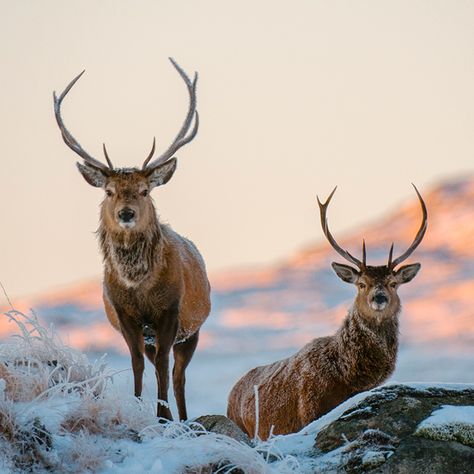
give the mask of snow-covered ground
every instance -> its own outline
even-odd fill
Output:
[[[266,442],[256,441],[253,447],[222,435],[207,432],[196,423],[158,422],[155,415],[154,381],[148,371],[144,400],[139,401],[131,395],[130,384],[131,379],[126,358],[114,356],[109,365],[104,358],[92,362],[82,353],[62,343],[53,329],[41,326],[35,317],[13,312],[6,316],[18,329],[18,333],[0,345],[0,467],[0,473],[23,472],[32,468],[37,472],[106,473],[198,473],[212,465],[212,472],[229,472],[238,467],[247,473],[308,473],[337,466],[347,451],[347,446],[318,457],[314,456],[313,444],[317,433],[372,392],[362,393],[345,402],[323,417],[315,421],[296,434],[272,437]],[[220,359],[208,356],[195,360],[197,368],[190,380],[189,401],[193,415],[219,411],[234,375],[254,363],[251,357]],[[472,438],[473,420],[466,420],[466,413],[472,418],[472,407],[444,407],[423,422],[419,429],[439,429],[461,420],[466,426],[468,440]],[[464,390],[465,384],[438,384],[452,390]],[[422,392],[429,384],[409,384]],[[381,454],[369,452],[367,456]]]

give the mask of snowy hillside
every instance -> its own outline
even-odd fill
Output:
[[[311,246],[278,265],[254,270],[229,272],[212,278],[213,294],[213,310],[203,329],[199,347],[187,373],[187,385],[190,414],[196,416],[205,413],[225,413],[227,395],[234,382],[250,368],[289,355],[313,338],[333,333],[345,315],[355,292],[353,287],[340,281],[332,272],[329,262],[340,259],[324,240]],[[429,212],[428,233],[411,260],[422,262],[422,269],[414,281],[400,290],[403,307],[401,318],[401,344],[397,368],[392,380],[407,381],[474,382],[474,177],[448,181],[431,190],[422,190]],[[100,281],[94,281],[42,297],[13,302],[16,308],[23,311],[34,308],[41,321],[54,325],[65,342],[95,358],[107,351],[111,366],[122,371],[116,379],[131,392],[131,375],[127,349],[120,335],[115,332],[106,320],[102,307]],[[379,221],[363,226],[337,239],[351,251],[359,255],[362,236],[367,240],[369,263],[385,263],[390,243],[395,241],[395,252],[409,245],[419,225],[420,213],[418,201],[414,198]],[[154,374],[149,364],[146,369],[145,396],[152,401],[155,396]],[[16,328],[3,317],[0,321],[0,338],[6,338]],[[321,234],[315,215],[315,235]],[[337,212],[337,195],[333,212]]]

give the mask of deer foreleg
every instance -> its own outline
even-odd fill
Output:
[[[142,391],[142,383],[144,368],[144,358],[143,353],[144,349],[142,329],[139,325],[129,318],[121,318],[120,320],[121,330],[130,352],[134,379],[134,393],[136,397],[141,397]]]
[[[175,397],[178,409],[179,419],[181,421],[187,420],[187,414],[185,396],[185,371],[193,355],[198,343],[199,335],[199,331],[198,331],[190,337],[184,342],[174,345],[173,350],[174,354],[173,383]]]
[[[175,340],[178,327],[178,312],[177,308],[171,308],[170,310],[164,311],[160,317],[160,326],[156,328],[156,347],[155,368],[158,390],[158,395],[157,416],[172,420],[172,415],[168,406],[164,406],[160,401],[168,402],[169,374],[169,354]]]

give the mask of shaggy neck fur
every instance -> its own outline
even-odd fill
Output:
[[[335,338],[338,350],[341,377],[348,384],[353,386],[359,390],[363,390],[367,387],[373,387],[387,378],[393,371],[395,367],[398,344],[398,315],[401,310],[398,304],[396,310],[377,318],[375,315],[365,315],[360,313],[356,306],[350,310]]]
[[[136,286],[145,280],[147,276],[152,274],[156,265],[160,265],[162,254],[162,235],[159,223],[155,214],[153,220],[147,227],[145,231],[125,230],[109,230],[102,219],[98,231],[100,245],[106,266],[109,270],[114,271],[125,286],[130,287]]]

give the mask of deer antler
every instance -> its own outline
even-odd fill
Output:
[[[163,154],[150,163],[150,161],[153,155],[155,142],[154,141],[152,151],[144,162],[141,170],[152,170],[169,159],[183,146],[193,140],[197,133],[199,125],[199,116],[196,107],[197,103],[196,98],[196,88],[198,76],[196,71],[192,82],[190,79],[181,67],[177,64],[173,58],[169,58],[169,59],[184,81],[187,87],[190,99],[188,112],[181,128],[179,132],[176,136],[173,142]],[[194,118],[194,125],[190,133],[188,133],[193,121]]]
[[[61,114],[61,108],[62,102],[71,89],[84,73],[85,69],[71,81],[60,95],[58,98],[55,91],[53,93],[54,105],[54,109],[56,120],[61,132],[63,139],[67,146],[84,159],[86,163],[107,173],[111,170],[113,170],[113,166],[108,157],[104,145],[104,151],[109,167],[94,158],[86,152],[67,129],[64,124]]]
[[[354,264],[362,271],[366,266],[366,250],[365,241],[363,241],[363,260],[361,261],[350,254],[350,253],[339,246],[329,230],[327,219],[327,209],[330,202],[337,188],[337,185],[331,193],[327,199],[325,203],[321,203],[318,196],[317,199],[320,211],[321,223],[324,234],[331,245],[341,256],[350,262]]]
[[[413,242],[407,250],[399,257],[392,261],[393,251],[393,243],[390,250],[388,263],[388,267],[392,270],[398,265],[405,260],[411,255],[421,242],[423,238],[427,228],[427,209],[424,201],[418,190],[414,184],[412,184],[414,188],[419,199],[423,215],[422,222]]]

